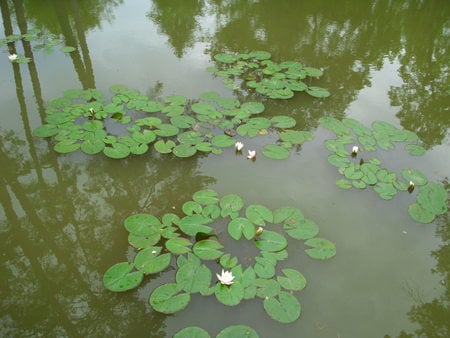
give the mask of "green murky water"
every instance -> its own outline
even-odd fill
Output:
[[[412,157],[402,151],[382,152],[378,156],[391,171],[409,167],[421,170],[432,180],[447,185],[450,168],[448,50],[450,31],[450,5],[445,1],[265,1],[242,1],[198,0],[160,1],[122,0],[97,1],[57,0],[39,1],[1,0],[2,37],[36,27],[63,37],[66,45],[77,47],[73,53],[62,53],[57,45],[52,52],[36,51],[25,41],[0,47],[0,204],[1,261],[0,270],[0,337],[169,337],[182,328],[191,325],[203,327],[213,336],[228,325],[242,324],[251,326],[263,337],[334,337],[447,337],[449,333],[449,224],[447,213],[426,226],[410,219],[406,209],[414,200],[414,195],[401,195],[388,202],[380,199],[372,190],[340,190],[334,183],[341,176],[327,162],[328,153],[322,143],[334,135],[317,125],[320,116],[353,117],[369,126],[372,121],[383,120],[417,133],[429,151],[423,157]],[[33,137],[32,130],[43,123],[46,102],[72,88],[97,88],[106,93],[111,85],[121,83],[157,100],[176,93],[194,99],[206,91],[216,91],[222,95],[246,100],[242,92],[233,92],[204,70],[217,52],[267,50],[275,61],[296,60],[315,67],[323,67],[324,75],[315,83],[331,91],[331,97],[318,100],[301,93],[288,100],[263,100],[268,114],[294,116],[300,129],[314,131],[315,139],[292,152],[289,160],[277,161],[259,156],[254,163],[236,155],[231,148],[221,154],[181,159],[152,152],[122,160],[111,160],[102,155],[88,156],[78,152],[62,156],[53,151],[53,142]],[[149,293],[159,284],[173,280],[173,270],[146,279],[140,288],[119,295],[103,289],[102,274],[114,263],[132,259],[133,251],[128,245],[123,220],[131,214],[145,212],[159,216],[169,212],[180,212],[181,206],[197,189],[212,188],[222,194],[237,193],[250,204],[262,204],[272,209],[288,205],[298,207],[321,227],[321,235],[336,243],[338,255],[322,263],[305,258],[302,247],[290,247],[288,263],[297,267],[306,277],[309,285],[297,295],[303,309],[299,320],[287,325],[272,321],[264,311],[261,299],[246,301],[235,307],[222,306],[212,297],[194,296],[186,309],[170,317],[154,312],[148,304]],[[29,64],[10,63],[7,56],[15,51],[33,59]],[[258,138],[245,141],[260,153],[264,142]]]

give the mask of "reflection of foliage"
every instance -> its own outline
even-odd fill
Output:
[[[448,104],[450,98],[450,94],[448,90],[450,83],[448,76],[448,36],[450,10],[450,6],[439,6],[440,11],[433,11],[436,15],[426,15],[437,4],[433,2],[412,2],[408,10],[397,21],[402,27],[401,37],[402,45],[402,52],[398,55],[401,65],[400,74],[404,82],[401,86],[392,88],[389,93],[393,105],[398,105],[402,107],[397,115],[405,128],[415,131],[428,146],[440,144],[447,134],[450,124],[450,112]],[[417,21],[419,17],[424,29],[417,29]],[[427,40],[427,44],[422,43]]]
[[[127,332],[134,327],[151,332],[153,337],[163,337],[164,316],[156,314],[135,317],[131,313],[145,313],[146,300],[136,301],[135,297],[125,300],[120,295],[112,296],[98,284],[109,260],[123,259],[125,248],[118,251],[116,220],[125,218],[131,210],[152,210],[156,213],[166,207],[169,200],[173,208],[178,209],[181,202],[197,190],[212,182],[211,178],[199,175],[196,169],[197,162],[193,160],[183,161],[182,167],[169,159],[153,158],[151,162],[133,159],[116,162],[95,160],[76,162],[63,159],[57,162],[51,154],[39,154],[39,163],[34,162],[27,154],[27,148],[22,140],[13,133],[1,132],[0,161],[2,165],[2,176],[0,182],[0,203],[7,220],[0,223],[0,229],[6,235],[3,247],[5,253],[0,266],[0,272],[3,277],[0,282],[1,312],[8,315],[2,315],[0,336],[35,336],[43,332],[50,336],[101,336],[106,332]],[[133,176],[123,175],[127,172]],[[101,253],[96,249],[102,247]]]
[[[169,42],[173,47],[175,51],[175,55],[179,58],[183,56],[185,49],[192,46],[194,42],[193,35],[197,28],[196,17],[202,14],[203,0],[175,0],[177,1],[154,0],[154,9],[147,15],[157,24],[158,24],[163,34],[167,35],[169,39]]]
[[[419,324],[420,328],[415,330],[414,334],[409,334],[403,331],[399,334],[398,338],[416,337],[443,338],[450,336],[450,324],[449,320],[450,316],[450,229],[450,222],[448,213],[442,217],[437,233],[442,239],[442,244],[438,250],[432,252],[432,256],[437,260],[437,267],[431,271],[442,276],[441,284],[445,287],[445,292],[440,298],[436,298],[429,302],[419,302],[419,304],[412,307],[408,314],[410,320]],[[450,192],[450,186],[448,179],[443,182],[448,192]]]

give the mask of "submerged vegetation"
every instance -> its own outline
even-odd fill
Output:
[[[145,275],[155,274],[165,270],[170,266],[176,269],[174,282],[160,285],[152,291],[149,302],[154,310],[168,314],[177,312],[186,308],[191,299],[191,294],[198,293],[204,296],[214,295],[218,302],[230,306],[235,306],[245,300],[261,298],[266,312],[272,319],[282,323],[294,322],[301,314],[301,305],[292,292],[300,291],[306,287],[306,279],[300,271],[289,267],[279,268],[278,263],[288,258],[288,241],[285,234],[293,240],[304,241],[306,256],[320,260],[332,258],[336,253],[336,246],[327,239],[317,237],[320,229],[315,222],[304,217],[302,211],[294,207],[282,207],[273,211],[262,205],[245,205],[244,200],[236,194],[231,194],[221,197],[213,190],[207,189],[194,192],[192,200],[184,203],[182,207],[184,215],[180,216],[173,213],[165,213],[161,219],[149,214],[138,214],[130,216],[125,220],[124,225],[129,234],[128,241],[137,251],[133,261],[117,263],[108,269],[104,275],[103,282],[107,289],[118,292],[130,290],[140,285]],[[226,243],[231,240],[239,241],[241,246],[252,245],[259,250],[259,255],[252,257],[238,257],[226,252]]]

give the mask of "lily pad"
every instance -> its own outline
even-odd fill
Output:
[[[130,148],[127,146],[123,144],[119,143],[113,143],[110,147],[106,147],[103,149],[103,153],[107,156],[114,159],[121,159],[127,157],[130,153]]]
[[[161,247],[149,247],[142,250],[136,255],[134,260],[134,264],[137,269],[141,271],[145,274],[151,274],[163,271],[169,266],[171,258],[171,254],[167,253],[160,255]]]
[[[351,189],[352,187],[352,182],[345,179],[341,179],[336,181],[336,185],[340,188],[345,189]]]
[[[272,279],[259,278],[255,280],[253,284],[257,287],[257,291],[256,295],[261,298],[272,297],[274,297],[278,295],[280,291],[280,285],[276,280]]]
[[[246,209],[246,217],[252,222],[257,225],[261,225],[264,226],[266,221],[269,222],[273,222],[273,215],[271,211],[266,207],[261,205],[249,205]]]
[[[324,88],[311,86],[306,89],[306,91],[307,93],[312,96],[318,98],[324,98],[330,96],[330,95],[329,91]]]
[[[199,265],[191,262],[187,263],[179,268],[176,274],[176,282],[181,286],[184,291],[192,293],[200,292],[206,289],[208,289],[212,278],[212,274],[210,270],[206,265],[202,264]]]
[[[172,151],[174,155],[181,158],[185,158],[190,157],[196,154],[197,150],[195,146],[187,144],[180,144],[174,147]]]
[[[420,190],[417,196],[417,201],[424,209],[429,211],[437,215],[443,214],[447,212],[447,204],[448,196],[447,192],[444,187],[438,184],[433,182],[429,182],[428,184],[420,188]]]
[[[80,144],[75,142],[77,141],[75,140],[64,140],[60,142],[59,142],[54,146],[54,150],[59,153],[63,153],[63,154],[72,152],[77,150],[80,148]]]
[[[168,240],[165,244],[166,247],[171,253],[176,254],[184,254],[191,251],[190,246],[192,245],[191,241],[185,238],[173,238]]]
[[[328,259],[336,255],[336,247],[333,243],[326,239],[315,237],[317,238],[312,238],[305,241],[305,245],[312,247],[304,251],[312,258],[317,259]]]
[[[405,150],[407,150],[409,154],[413,155],[414,156],[420,156],[426,153],[426,149],[419,145],[411,144],[409,144],[405,146]]]
[[[198,233],[204,233],[209,234],[212,230],[212,228],[206,225],[210,223],[212,220],[202,215],[194,214],[195,215],[186,216],[181,219],[179,226],[182,231],[186,234],[190,236],[194,236]]]
[[[176,144],[171,140],[166,141],[166,142],[162,140],[158,140],[154,145],[155,150],[159,152],[160,153],[171,153]]]
[[[206,239],[208,240],[202,240],[198,242],[194,245],[193,250],[194,254],[201,259],[208,260],[214,260],[220,258],[220,255],[221,257],[223,253],[223,252],[219,250],[222,249],[224,245],[220,244],[217,240]]]
[[[306,286],[306,280],[302,273],[294,269],[290,269],[286,268],[287,269],[282,269],[283,274],[284,272],[285,277],[283,276],[277,276],[277,280],[278,282],[284,289],[292,291],[299,291],[305,288]]]
[[[194,326],[190,326],[192,327],[187,327],[182,329],[176,333],[173,337],[174,338],[209,338],[211,337],[207,331],[202,328]]]
[[[412,181],[415,185],[420,186],[426,185],[428,181],[426,177],[423,173],[416,169],[405,169],[401,172],[403,177],[407,182]]]
[[[264,230],[258,237],[256,241],[255,242],[255,246],[261,250],[270,251],[274,252],[282,250],[287,247],[287,242],[285,238],[281,235],[276,232],[275,232],[268,230]]]
[[[193,198],[193,200],[199,203],[200,204],[206,205],[215,204],[219,202],[218,194],[216,191],[208,189],[204,189],[206,190],[201,190],[194,193]]]
[[[103,283],[106,288],[111,291],[117,292],[121,292],[129,290],[134,288],[138,286],[142,281],[143,277],[143,273],[140,271],[131,271],[134,269],[134,265],[130,263],[126,262],[122,262],[114,265],[109,268],[105,273],[103,279]]]
[[[290,154],[288,150],[280,146],[276,145],[266,145],[264,148],[263,155],[269,158],[275,159],[279,160],[288,158]]]
[[[296,124],[296,120],[293,118],[289,116],[276,116],[272,118],[271,119],[272,125],[277,128],[291,128],[295,126]]]
[[[299,318],[301,312],[301,308],[300,304],[296,298],[292,295],[286,292],[282,291],[278,294],[278,299],[274,297],[269,297],[264,300],[264,308],[268,315],[273,319],[279,322],[284,323],[289,323],[293,322]]]
[[[426,224],[427,223],[431,223],[434,219],[436,215],[432,212],[423,208],[420,204],[416,203],[412,204],[408,207],[408,212],[411,217],[418,222]]]
[[[290,237],[300,240],[306,240],[315,237],[319,232],[319,228],[316,223],[311,220],[306,219],[302,218],[294,222],[285,223],[284,228]]]
[[[236,240],[240,239],[242,235],[248,240],[254,238],[255,234],[255,226],[251,221],[246,218],[241,217],[237,217],[230,222],[228,224],[228,232],[230,236]]]
[[[243,208],[244,204],[244,200],[239,196],[235,194],[229,194],[224,196],[220,199],[219,204],[222,210],[221,213],[222,217],[227,217],[225,216],[233,215],[238,212]]]
[[[154,310],[167,314],[175,313],[185,308],[188,304],[190,300],[190,294],[181,292],[182,288],[179,284],[175,283],[167,283],[169,284],[164,284],[156,288],[152,293],[149,299],[150,304]]]
[[[276,224],[284,222],[289,223],[294,223],[304,218],[302,211],[300,209],[293,207],[280,207],[273,212],[274,219],[274,223]]]
[[[259,336],[256,331],[252,328],[248,326],[242,325],[234,325],[226,328],[220,331],[216,337],[217,338],[258,338]]]
[[[146,236],[152,234],[154,231],[154,226],[159,227],[161,224],[158,218],[152,215],[148,214],[135,214],[125,219],[124,224],[126,230],[132,234],[139,236]]]
[[[233,306],[238,305],[244,297],[244,290],[243,286],[239,283],[234,283],[231,285],[224,285],[218,282],[215,286],[215,295],[218,301],[224,305]]]

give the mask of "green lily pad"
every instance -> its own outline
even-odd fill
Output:
[[[219,302],[225,305],[232,306],[238,305],[244,297],[244,290],[243,286],[239,283],[234,283],[231,285],[224,285],[220,283],[216,283],[214,292],[216,297]]]
[[[203,210],[202,213],[203,216],[208,217],[212,219],[216,219],[221,215],[221,211],[220,207],[214,204],[208,204],[210,205],[206,205]]]
[[[244,200],[239,196],[235,194],[229,194],[224,196],[220,199],[219,204],[222,210],[221,213],[222,217],[230,216],[233,215],[238,212],[243,208],[244,204]]]
[[[209,234],[212,230],[212,228],[204,224],[209,224],[212,220],[202,215],[194,214],[195,215],[186,216],[181,219],[179,224],[179,228],[187,235],[194,236],[198,233],[204,233]]]
[[[193,200],[200,204],[207,205],[211,204],[215,204],[219,202],[218,194],[216,191],[209,189],[204,189],[206,190],[201,190],[194,193],[193,198]]]
[[[241,217],[237,217],[230,222],[228,224],[228,232],[233,239],[238,240],[240,239],[242,235],[248,240],[254,238],[255,234],[255,226],[251,221],[246,218]]]
[[[178,134],[180,129],[175,126],[170,124],[161,124],[156,127],[158,128],[154,130],[154,133],[159,136],[166,137],[174,136]]]
[[[223,249],[223,245],[218,242],[217,240],[208,239],[206,240],[202,240],[198,242],[194,245],[193,250],[194,254],[201,259],[208,260],[214,260],[220,258],[220,256],[224,253],[219,249]]]
[[[104,139],[89,139],[91,140],[86,140],[82,142],[80,148],[84,153],[89,154],[96,154],[100,152],[105,148],[105,144],[103,140]]]
[[[255,257],[255,261],[254,270],[255,272],[259,277],[264,279],[268,279],[272,278],[275,274],[275,269],[276,261],[272,261],[271,259],[262,257]]]
[[[174,155],[181,158],[185,158],[190,157],[196,154],[197,150],[195,146],[187,144],[180,144],[174,147],[172,151]]]
[[[225,134],[220,134],[222,135],[217,135],[213,137],[211,141],[212,145],[216,146],[217,147],[229,147],[234,146],[235,142],[235,139]]]
[[[338,168],[345,168],[349,166],[351,162],[347,157],[342,157],[335,154],[332,154],[327,157],[329,163]]]
[[[287,269],[282,269],[283,274],[284,272],[285,277],[283,276],[277,276],[277,280],[278,282],[284,289],[292,291],[299,291],[305,288],[306,286],[306,280],[302,273],[294,269],[290,269],[286,268]]]
[[[154,310],[167,314],[175,313],[185,308],[188,304],[190,300],[190,293],[182,293],[182,288],[179,284],[175,283],[167,283],[169,284],[164,284],[156,288],[152,293],[149,299],[150,304]]]
[[[246,212],[246,217],[252,222],[257,225],[261,225],[264,226],[266,221],[272,223],[273,221],[273,215],[271,211],[266,207],[261,205],[249,205],[246,209],[245,214]]]
[[[292,144],[302,144],[307,141],[309,141],[313,139],[313,135],[311,132],[307,131],[287,130],[280,133],[280,139],[285,142],[288,142]]]
[[[138,286],[142,281],[143,277],[143,273],[140,271],[131,271],[134,269],[134,265],[130,263],[126,262],[122,262],[114,265],[109,268],[105,273],[103,277],[103,283],[106,288],[111,291],[117,292],[121,292],[129,290],[134,288]]]
[[[131,232],[128,236],[128,241],[130,245],[138,249],[141,249],[153,246],[159,242],[161,238],[161,236],[157,229],[152,229],[151,233],[147,235],[136,235],[132,233]]]
[[[272,118],[271,119],[272,125],[277,128],[291,128],[295,126],[296,124],[296,120],[293,118],[289,116],[276,116]]]
[[[423,173],[418,170],[414,169],[405,169],[401,172],[403,177],[407,182],[412,181],[415,185],[420,186],[424,186],[428,181],[426,177]]]
[[[429,182],[428,184],[420,188],[420,190],[417,196],[417,201],[424,209],[429,211],[437,215],[443,214],[447,212],[447,204],[448,196],[447,192],[444,187],[438,184],[433,182]]]
[[[299,318],[301,312],[301,308],[300,304],[296,298],[292,295],[286,292],[281,291],[278,296],[278,300],[274,297],[269,297],[264,300],[264,308],[268,315],[273,319],[279,322],[284,323],[289,323],[293,322]]]
[[[285,229],[289,236],[295,239],[302,240],[306,240],[315,237],[319,232],[319,228],[316,223],[311,220],[306,219],[302,218],[294,222],[289,222],[284,224],[283,228]]]
[[[286,149],[280,146],[276,145],[266,145],[264,148],[263,155],[269,158],[279,160],[288,158],[290,154],[290,152]]]
[[[56,135],[60,130],[54,125],[48,124],[37,127],[38,128],[34,129],[34,135],[36,136],[45,138],[46,137],[50,137]]]
[[[200,204],[194,201],[186,201],[182,206],[182,211],[187,215],[199,214],[202,212],[202,208]]]
[[[153,144],[156,151],[163,154],[172,152],[172,151],[176,144],[171,140],[169,140],[166,142],[162,140],[160,140]]]
[[[336,247],[333,243],[326,239],[315,237],[317,238],[312,238],[305,241],[305,245],[312,247],[304,251],[312,258],[317,259],[328,259],[336,255]]]
[[[218,54],[214,55],[214,59],[222,63],[229,64],[233,63],[237,61],[237,56],[233,54],[223,53]]]
[[[287,240],[281,235],[276,232],[271,231],[267,230],[264,230],[258,237],[256,241],[255,242],[255,246],[261,250],[270,251],[274,252],[282,250],[287,247]]]
[[[160,255],[159,254],[162,248],[158,247],[149,247],[142,250],[136,255],[134,260],[134,264],[137,269],[141,271],[145,274],[151,274],[160,272],[164,270],[169,266],[171,258],[171,254],[167,253]]]
[[[194,326],[190,326],[192,327],[187,327],[182,329],[176,333],[173,337],[174,338],[209,338],[211,337],[207,331],[202,328]]]
[[[289,224],[294,223],[304,218],[304,216],[301,210],[297,208],[293,207],[280,207],[273,212],[274,220],[273,222],[276,224],[280,223],[285,222]]]
[[[231,257],[231,255],[229,254],[225,254],[220,257],[220,265],[226,269],[230,269],[237,265],[238,263],[238,258],[236,257]]]
[[[324,88],[311,86],[306,89],[306,91],[307,93],[312,96],[318,98],[324,98],[330,96],[330,94],[328,90]]]
[[[259,114],[263,112],[265,108],[263,104],[259,102],[247,102],[241,105],[241,110],[245,111],[252,115],[255,114]]]
[[[436,215],[432,212],[423,208],[420,204],[416,203],[412,204],[408,207],[408,212],[411,217],[418,222],[426,224],[427,223],[431,223],[434,219]]]
[[[210,284],[211,284],[212,274],[210,270],[206,265],[202,264],[199,265],[191,262],[187,263],[179,268],[176,274],[176,282],[181,286],[184,291],[191,293],[201,292],[202,291],[208,289]]]
[[[397,191],[395,187],[394,187],[392,183],[378,182],[374,187],[374,189],[379,195],[382,199],[389,200],[393,198],[396,195]]]
[[[256,331],[252,328],[248,326],[242,325],[234,325],[226,328],[220,331],[216,337],[217,338],[258,338],[259,336]]]
[[[336,185],[340,188],[345,189],[351,189],[352,187],[352,182],[345,179],[341,179],[336,181]]]
[[[254,285],[257,287],[257,291],[256,295],[261,298],[272,297],[274,297],[278,295],[280,291],[280,284],[276,281],[273,279],[269,279],[259,278],[254,281]]]
[[[159,227],[161,224],[159,220],[155,216],[148,214],[136,214],[126,218],[124,222],[124,226],[129,233],[139,236],[147,236],[153,233],[155,227]]]
[[[414,156],[420,156],[426,153],[426,149],[419,145],[411,144],[409,144],[405,146],[405,150],[407,150],[409,154],[413,155]]]
[[[189,116],[173,116],[175,117],[171,117],[170,122],[176,127],[181,129],[190,128],[194,125],[196,124],[196,120],[193,118]]]
[[[173,238],[168,240],[165,244],[166,247],[171,253],[176,254],[184,254],[191,251],[190,246],[192,245],[191,241],[185,238]]]
[[[121,159],[127,157],[130,153],[130,148],[127,146],[123,144],[119,143],[113,143],[110,147],[106,147],[103,149],[103,153],[108,157],[115,159]]]
[[[75,142],[77,141],[75,140],[64,140],[60,142],[59,142],[54,146],[54,150],[59,153],[63,153],[63,154],[72,152],[77,150],[80,148],[80,144]]]

